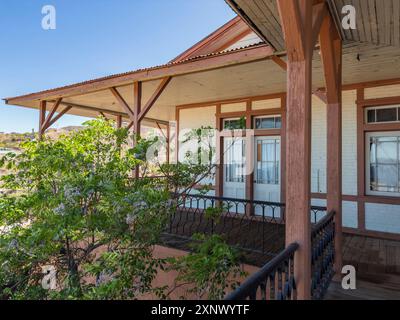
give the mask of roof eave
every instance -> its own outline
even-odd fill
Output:
[[[79,95],[103,90],[108,88],[126,85],[138,81],[148,81],[160,79],[167,76],[175,76],[194,73],[236,65],[265,59],[273,55],[274,51],[271,47],[265,44],[258,44],[252,46],[193,58],[175,63],[166,64],[161,66],[138,70],[126,73],[114,75],[74,84],[63,87],[48,90],[14,97],[4,98],[5,103],[9,105],[21,105],[25,102],[30,101],[36,101],[54,99]]]

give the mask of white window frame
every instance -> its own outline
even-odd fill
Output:
[[[282,128],[282,115],[280,114],[274,114],[276,115],[271,115],[257,116],[253,118],[253,128],[256,130],[278,130]],[[280,118],[281,122],[281,127],[279,128],[256,128],[256,120],[259,119],[271,119],[269,118],[274,118],[274,123],[276,127],[276,118]]]
[[[400,197],[400,192],[392,192],[374,191],[370,190],[370,139],[374,137],[400,137],[400,131],[394,131],[390,132],[370,132],[366,133],[365,142],[365,174],[366,178],[365,183],[365,189],[366,195],[378,196],[395,197]]]
[[[400,123],[400,105],[384,105],[386,106],[372,107],[365,108],[364,115],[365,123],[370,125],[381,124]],[[372,110],[387,109],[392,109],[390,108],[395,108],[397,112],[397,120],[393,121],[382,121],[368,122],[368,111]],[[375,115],[375,120],[376,118],[376,113]]]

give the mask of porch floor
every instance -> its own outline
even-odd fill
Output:
[[[326,300],[400,300],[400,241],[394,241],[346,234],[344,236],[343,259],[345,265],[354,265],[357,271],[357,290],[344,290],[339,282],[332,282],[332,283],[325,297]]]

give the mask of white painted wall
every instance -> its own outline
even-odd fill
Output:
[[[343,91],[343,104],[342,108],[343,112],[342,120],[343,146],[342,153],[343,169],[343,195],[357,195],[357,121],[356,90]],[[327,137],[327,117],[326,106],[318,97],[313,97],[312,102],[312,149],[311,159],[312,163],[311,176],[311,191],[314,193],[326,193],[326,159]],[[365,215],[367,230],[395,233],[400,233],[400,206],[380,204],[367,203]],[[215,118],[216,106],[191,109],[184,109],[180,111],[180,129],[185,128],[197,128],[202,125],[215,127]],[[343,226],[351,228],[358,228],[358,210],[356,202],[348,201],[343,201]],[[370,89],[366,89],[366,98],[376,98],[388,96],[400,96],[400,85],[395,85]],[[257,102],[253,102],[253,108],[257,109],[269,107],[278,107],[278,101],[270,100],[268,103],[264,101]],[[326,206],[326,200],[313,199],[311,204],[323,206]],[[233,106],[227,106],[228,109]]]
[[[366,230],[377,231],[395,233],[400,233],[400,206],[396,205],[365,203],[366,223]]]

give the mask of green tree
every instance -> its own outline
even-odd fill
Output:
[[[0,163],[12,172],[2,178],[2,188],[15,191],[0,199],[0,225],[1,229],[0,244],[0,293],[3,297],[33,299],[62,298],[133,298],[140,294],[155,290],[150,285],[162,261],[152,258],[152,246],[156,243],[170,206],[168,192],[164,189],[155,189],[144,181],[131,179],[132,170],[140,162],[135,157],[135,150],[126,148],[129,133],[124,129],[114,129],[111,123],[103,120],[96,120],[87,122],[84,129],[61,137],[55,141],[50,140],[26,142],[22,145],[23,151],[20,155],[9,153]],[[54,291],[44,290],[40,284],[43,278],[42,269],[46,264],[56,266],[59,289]]]

